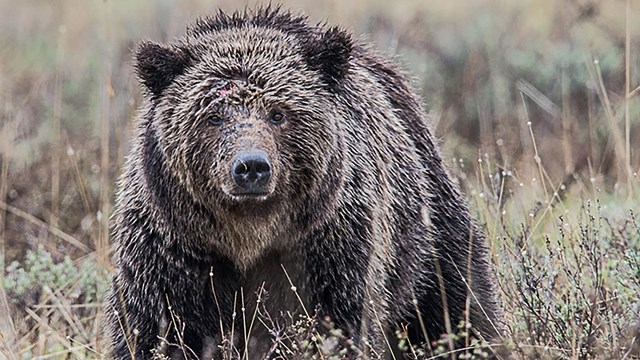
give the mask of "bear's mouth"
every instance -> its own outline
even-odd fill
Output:
[[[266,192],[253,192],[251,193],[230,193],[229,196],[230,196],[232,200],[241,202],[244,201],[266,201],[269,197],[270,193]]]
[[[267,216],[273,212],[274,206],[278,203],[277,196],[272,192],[265,192],[263,193],[253,193],[249,194],[245,193],[226,193],[226,200],[223,205],[228,211],[244,218],[247,217],[262,217]]]

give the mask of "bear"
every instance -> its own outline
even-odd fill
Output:
[[[358,351],[351,353],[354,358],[385,357],[398,350],[391,344],[401,328],[413,344],[434,342],[467,319],[477,339],[499,340],[499,306],[486,240],[473,221],[461,192],[448,173],[428,125],[420,99],[399,66],[341,27],[310,23],[306,16],[268,5],[231,13],[219,12],[193,22],[183,36],[166,45],[145,40],[136,47],[134,67],[145,98],[139,113],[131,145],[118,186],[112,224],[115,269],[106,305],[106,327],[111,340],[111,355],[117,359],[146,359],[159,355],[183,359],[219,359],[229,342],[240,349],[237,358],[262,359],[273,345],[273,335],[263,326],[255,325],[250,337],[239,314],[254,314],[261,299],[270,315],[312,312],[319,318],[328,320]]]

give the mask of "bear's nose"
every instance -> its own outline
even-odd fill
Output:
[[[238,185],[241,194],[261,194],[266,193],[266,187],[271,177],[271,165],[267,154],[263,151],[248,151],[240,153],[232,162],[231,171],[234,182]]]

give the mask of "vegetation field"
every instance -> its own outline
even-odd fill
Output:
[[[476,220],[489,241],[504,317],[504,337],[495,341],[509,348],[514,359],[640,359],[640,20],[640,0],[405,0],[396,2],[376,0],[282,1],[282,6],[306,13],[313,20],[342,25],[400,61],[423,97],[429,121],[452,173],[467,196]],[[106,339],[101,330],[102,304],[112,268],[109,221],[114,199],[114,186],[129,146],[129,138],[142,97],[130,63],[132,50],[140,40],[169,41],[184,31],[187,22],[218,9],[244,9],[246,3],[228,0],[147,0],[141,1],[105,0],[16,1],[0,0],[0,317],[0,359],[90,359],[107,357]],[[331,338],[316,339],[318,322],[312,315],[276,333],[272,358],[298,359],[313,356],[303,350],[312,342],[320,348],[317,358],[340,359],[340,350]],[[479,350],[449,351],[449,338],[465,337],[468,329],[463,326],[447,337],[408,352],[408,358],[484,358]],[[269,318],[263,318],[260,325],[269,326]]]

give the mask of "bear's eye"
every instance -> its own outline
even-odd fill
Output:
[[[285,120],[285,115],[279,112],[275,112],[271,115],[270,122],[275,125],[279,125],[283,123]]]
[[[224,121],[222,117],[218,115],[215,114],[211,114],[207,116],[207,121],[209,124],[214,126],[218,126],[222,125]]]

